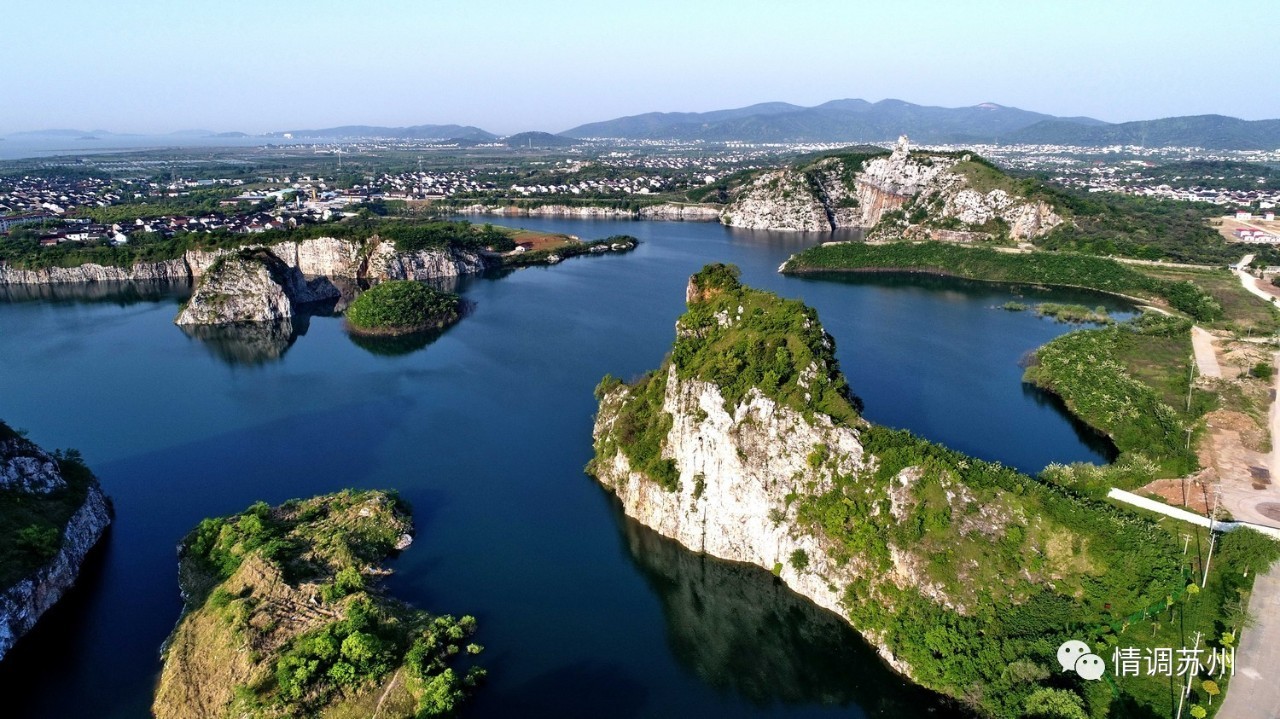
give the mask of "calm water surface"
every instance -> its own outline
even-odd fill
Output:
[[[118,518],[104,549],[93,556],[77,589],[0,666],[6,717],[144,717],[159,667],[158,648],[179,616],[174,547],[184,533],[204,517],[235,512],[262,498],[273,503],[351,486],[398,489],[414,505],[418,534],[414,546],[395,563],[392,592],[430,611],[477,615],[491,680],[465,714],[470,717],[954,716],[954,711],[890,674],[856,635],[831,615],[800,601],[765,571],[697,556],[627,520],[582,469],[591,456],[592,388],[606,372],[629,378],[657,366],[671,343],[688,276],[710,261],[737,262],[746,282],[810,302],[837,341],[838,357],[871,420],[907,429],[973,454],[1035,472],[1050,462],[1105,460],[1109,448],[1071,422],[1053,401],[1020,385],[1022,356],[1070,327],[995,308],[1014,297],[1125,306],[1095,295],[1021,289],[920,277],[788,278],[775,273],[780,262],[814,241],[795,235],[732,231],[715,224],[522,219],[518,224],[595,238],[625,231],[644,242],[630,255],[584,258],[461,283],[458,288],[475,307],[469,317],[429,343],[372,347],[353,343],[335,317],[316,317],[290,331],[265,331],[252,336],[190,335],[171,324],[186,288],[113,291],[97,288],[0,294],[0,416],[46,447],[79,447],[115,501]]]

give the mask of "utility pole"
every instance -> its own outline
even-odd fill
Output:
[[[1190,413],[1191,405],[1192,391],[1196,366],[1196,358],[1193,350],[1190,360],[1189,375],[1189,379],[1186,411],[1189,416]]]
[[[1217,512],[1221,497],[1221,491],[1219,488],[1215,494],[1215,500],[1213,508],[1210,515],[1210,525],[1211,541],[1203,572],[1202,585],[1202,589],[1207,583],[1207,578],[1209,569],[1216,540],[1216,535],[1213,530]]]
[[[1175,715],[1175,719],[1180,719],[1182,710],[1185,700],[1189,695],[1191,688],[1192,680],[1196,674],[1188,670],[1187,675],[1187,684],[1185,690],[1180,695],[1178,711]],[[1197,630],[1195,645],[1193,651],[1198,649],[1199,642],[1201,638],[1201,632]]]

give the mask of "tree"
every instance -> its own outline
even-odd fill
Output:
[[[1202,689],[1209,695],[1210,699],[1209,703],[1212,704],[1213,700],[1220,692],[1220,688],[1216,682],[1212,680],[1207,679],[1202,682]]]
[[[1044,688],[1038,690],[1027,697],[1024,703],[1024,716],[1028,719],[1088,719],[1088,715],[1085,711],[1080,696],[1069,690]]]
[[[1190,707],[1190,716],[1196,719],[1204,719],[1207,715],[1207,710],[1203,707],[1197,704]]]

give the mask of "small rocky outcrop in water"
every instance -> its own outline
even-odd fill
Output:
[[[1000,238],[1023,240],[1041,237],[1065,221],[1050,203],[1041,197],[1023,197],[1023,189],[1000,171],[971,155],[912,152],[904,136],[891,153],[845,154],[824,158],[802,167],[773,171],[760,175],[740,190],[720,218],[725,225],[757,229],[827,232],[846,228],[877,229],[890,236],[959,241]]]
[[[111,520],[110,506],[97,480],[75,454],[50,454],[0,422],[0,659],[76,581],[85,556],[100,540]]]
[[[420,718],[453,715],[484,672],[461,666],[481,648],[466,641],[476,626],[472,617],[434,616],[387,597],[378,587],[386,558],[410,546],[412,529],[406,507],[395,496],[379,491],[347,491],[271,507],[260,502],[239,515],[202,521],[180,545],[180,583],[187,610],[166,644],[163,668],[152,709],[158,719],[260,718],[294,716]]]
[[[299,306],[338,298],[341,293],[328,279],[321,277],[308,281],[296,267],[288,265],[266,248],[252,248],[218,258],[203,275],[192,296],[174,321],[180,325],[221,325],[225,324],[287,321],[294,317]]]
[[[1052,692],[1053,649],[1085,626],[1107,626],[1108,618],[1141,615],[1187,584],[1177,568],[1182,546],[1154,524],[993,463],[983,462],[863,420],[837,366],[832,339],[823,331],[812,308],[740,285],[735,268],[714,265],[693,276],[686,293],[688,311],[677,321],[675,345],[664,365],[630,385],[607,377],[597,390],[600,405],[594,428],[595,455],[587,470],[618,497],[625,514],[692,550],[765,568],[800,595],[838,614],[872,643],[891,666],[929,688],[966,702],[985,716],[1022,717],[1036,692]],[[1077,687],[1095,715],[1105,714],[1112,694]]]

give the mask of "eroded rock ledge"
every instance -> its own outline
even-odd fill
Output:
[[[70,456],[50,454],[0,422],[0,542],[4,543],[3,577],[0,581],[0,660],[74,584],[87,554],[99,542],[111,521],[111,507],[98,482],[73,452]]]

